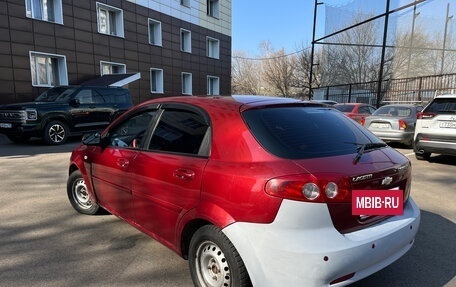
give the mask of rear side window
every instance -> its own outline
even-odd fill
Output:
[[[335,105],[334,107],[338,110],[342,112],[351,112],[353,110],[354,106],[352,105]]]
[[[456,114],[456,98],[436,98],[430,105],[425,108],[424,112],[430,113],[441,114]]]
[[[292,107],[276,107],[248,110],[243,113],[243,117],[254,136],[265,149],[277,156],[290,159],[302,159],[342,155],[355,153],[361,145],[372,143],[383,143],[372,134],[356,124],[341,113],[330,108],[294,106]]]
[[[204,148],[207,136],[208,126],[201,115],[191,111],[181,110],[165,110],[160,118],[159,122],[154,131],[149,146],[149,150],[173,152],[198,155],[207,155],[207,149],[201,150]]]
[[[105,102],[109,103],[120,104],[131,103],[131,98],[129,93],[128,90],[124,89],[119,89],[112,88],[108,89],[98,89],[97,92],[101,94],[104,99]]]

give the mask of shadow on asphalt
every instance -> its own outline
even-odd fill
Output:
[[[456,261],[456,245],[454,241],[456,237],[456,224],[449,220],[433,213],[421,210],[421,224],[412,249],[396,262],[382,270],[356,283],[349,286],[354,287],[382,287],[386,286],[399,287],[442,287],[449,283],[456,275],[455,263]],[[407,274],[407,276],[402,275]]]
[[[0,135],[0,157],[5,156],[31,156],[39,154],[58,153],[62,153],[71,152],[75,148],[76,148],[81,141],[81,137],[75,137],[69,138],[65,144],[52,146],[53,145],[47,145],[43,140],[39,139],[32,139],[25,143],[15,143],[9,140],[6,136]]]

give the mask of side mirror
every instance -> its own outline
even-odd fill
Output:
[[[77,99],[73,99],[69,102],[70,106],[74,107],[78,107],[80,105],[80,101]]]
[[[97,146],[101,145],[102,141],[101,138],[101,134],[97,132],[98,133],[93,133],[84,135],[82,139],[82,143],[85,145],[93,146]]]

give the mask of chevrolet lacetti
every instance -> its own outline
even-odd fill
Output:
[[[420,211],[410,196],[411,182],[411,165],[407,158],[386,145],[367,130],[336,110],[319,104],[291,99],[253,96],[203,97],[189,96],[164,98],[147,101],[129,110],[102,132],[84,137],[82,144],[73,151],[70,162],[67,192],[72,205],[79,213],[92,214],[105,210],[119,217],[171,249],[189,262],[191,275],[195,286],[345,286],[384,268],[405,254],[413,245],[420,221]],[[398,215],[354,215],[352,208],[352,193],[367,190],[387,193],[400,190],[403,197],[402,212]]]

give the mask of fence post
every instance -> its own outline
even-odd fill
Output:
[[[351,103],[351,99],[352,89],[352,84],[349,84],[349,93],[348,97],[349,95],[348,99],[348,103]]]
[[[418,101],[420,102],[422,101],[421,97],[422,81],[423,77],[421,77],[419,78],[418,91]]]

